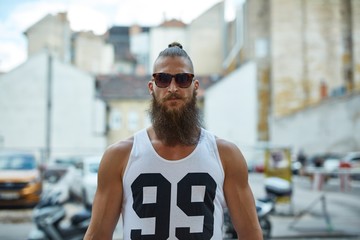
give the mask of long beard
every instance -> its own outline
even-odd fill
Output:
[[[170,146],[174,146],[178,144],[188,146],[195,145],[198,143],[200,131],[201,123],[199,114],[199,110],[196,105],[196,91],[194,91],[193,95],[191,100],[182,107],[177,109],[172,110],[160,103],[158,101],[154,95],[151,103],[149,112],[151,119],[152,124],[156,134],[159,139],[166,145]],[[181,97],[176,95],[168,96],[168,98],[173,97]]]

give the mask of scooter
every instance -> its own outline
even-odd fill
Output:
[[[292,184],[288,181],[284,179],[277,177],[269,177],[264,180],[266,195],[267,193],[267,198],[271,199],[276,202],[276,200],[280,197],[291,197],[292,193]]]
[[[70,219],[65,221],[66,215],[66,210],[64,205],[69,199],[68,187],[63,184],[58,184],[50,191],[45,193],[42,197],[40,201],[35,207],[33,211],[33,221],[35,225],[28,236],[28,240],[82,240],[90,223],[91,214],[91,210],[85,207],[81,210],[73,215],[72,215]]]
[[[271,229],[272,227],[271,222],[269,218],[270,213],[273,212],[275,204],[271,199],[258,199],[255,201],[256,205],[256,209],[259,223],[261,227],[263,235],[263,239],[266,240],[266,239],[270,239],[271,235]],[[237,234],[232,224],[230,216],[228,212],[229,211],[225,211],[224,218],[224,225],[223,229],[224,235],[224,239],[235,239],[237,238]]]
[[[87,229],[89,225],[91,214],[90,210],[85,208],[71,217],[69,222],[66,226],[63,220],[65,219],[66,213],[64,205],[58,202],[51,199],[42,200],[33,210],[33,220],[36,226],[30,233],[27,240],[81,240],[84,236]]]

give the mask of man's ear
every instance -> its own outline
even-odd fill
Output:
[[[153,88],[154,86],[154,82],[153,81],[149,81],[148,84],[148,89],[150,94],[152,95],[154,90]]]
[[[194,81],[194,86],[195,90],[198,90],[200,85],[199,81],[196,79]]]

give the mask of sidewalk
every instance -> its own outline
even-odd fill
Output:
[[[293,176],[294,186],[294,190],[292,198],[292,210],[290,204],[277,204],[275,213],[270,216],[270,220],[272,224],[272,239],[360,239],[360,186],[359,182],[351,182],[351,188],[346,193],[340,190],[339,179],[330,179],[323,187],[322,191],[313,190],[310,180],[306,177]],[[265,193],[263,185],[263,174],[249,174],[249,181],[254,193],[255,197],[263,197]]]
[[[352,186],[350,190],[346,192],[340,192],[339,179],[332,179],[324,185],[322,191],[313,190],[309,178],[305,177],[293,176],[294,185],[292,203],[293,210],[292,211],[289,204],[277,204],[275,213],[270,216],[270,220],[272,224],[272,239],[335,239],[340,240],[351,239],[360,239],[360,182],[352,182]],[[263,174],[250,173],[249,176],[249,182],[255,197],[260,198],[265,196],[265,192],[263,182],[264,179]],[[114,233],[113,240],[122,240],[122,235],[121,218]]]

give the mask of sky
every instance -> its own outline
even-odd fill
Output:
[[[86,31],[91,30],[96,34],[103,34],[109,27],[117,25],[124,26],[129,26],[133,24],[138,24],[142,26],[155,26],[161,23],[165,19],[170,19],[175,18],[181,20],[186,23],[191,23],[191,21],[222,0],[118,0],[0,0],[0,72],[8,72],[26,60],[27,56],[27,40],[23,33],[32,25],[48,14],[56,14],[60,12],[67,12],[72,30],[77,31]],[[226,0],[227,17],[231,18],[235,6],[244,0]]]

